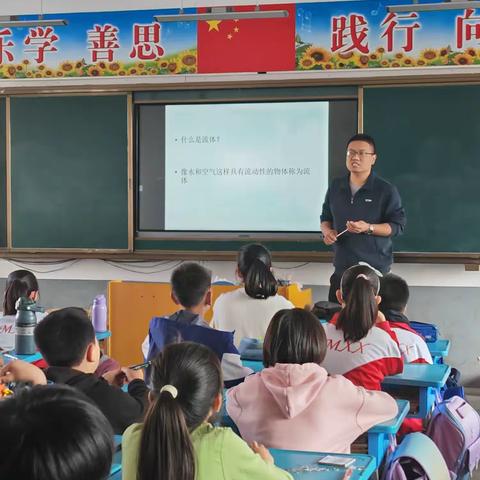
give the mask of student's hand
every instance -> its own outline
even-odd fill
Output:
[[[114,386],[121,387],[123,386],[126,380],[126,376],[125,375],[120,368],[119,368],[109,371],[102,375],[102,376],[109,384]]]
[[[254,453],[258,454],[267,464],[271,464],[272,465],[274,464],[274,460],[268,449],[263,445],[256,442],[253,442],[250,446]]]
[[[381,323],[386,322],[386,319],[383,313],[379,310],[377,315],[376,324],[380,324]]]
[[[367,232],[370,226],[371,225],[361,220],[359,221],[347,221],[346,225],[349,232],[357,234],[359,234]]]
[[[129,383],[137,379],[144,380],[144,374],[143,369],[138,370],[134,370],[126,367],[124,367],[121,369],[126,378],[127,383]]]
[[[332,229],[327,229],[325,228],[323,232],[323,240],[326,245],[331,245],[336,242],[338,233],[336,230]]]
[[[45,385],[47,382],[44,372],[34,365],[20,360],[15,360],[3,366],[0,370],[0,383],[7,384],[11,382],[29,382],[35,385]]]

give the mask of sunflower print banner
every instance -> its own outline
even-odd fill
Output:
[[[296,14],[296,69],[301,70],[321,70],[375,68],[406,68],[436,66],[458,66],[480,64],[480,10],[471,9],[427,12],[389,13],[382,2],[357,1],[315,4],[298,4]],[[392,0],[389,4],[411,4],[410,1]]]
[[[0,28],[0,79],[21,79],[161,75],[299,70],[305,71],[371,68],[401,68],[480,65],[480,11],[472,8],[446,11],[395,14],[387,12],[385,5],[377,0],[265,6],[261,9],[286,9],[290,13],[287,19],[270,19],[158,23],[154,21],[154,14],[174,14],[178,10],[166,10],[57,15],[44,18],[65,18],[69,24],[62,27]],[[187,9],[185,13],[194,13],[195,9]],[[411,2],[400,0],[395,4]],[[239,7],[243,10],[254,7]]]

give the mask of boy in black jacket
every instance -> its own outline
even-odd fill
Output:
[[[93,375],[99,363],[100,351],[93,326],[85,311],[79,308],[70,307],[61,309],[47,315],[37,326],[34,333],[36,345],[50,367],[45,371],[47,379],[56,383],[66,384],[78,389],[88,396],[105,415],[110,422],[116,434],[121,434],[130,425],[141,420],[147,404],[148,388],[143,379],[143,372],[128,369],[106,374],[104,378],[99,378]],[[128,394],[113,384],[118,382],[120,376],[127,379],[128,387]]]

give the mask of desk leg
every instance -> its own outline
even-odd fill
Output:
[[[368,433],[368,454],[372,456],[376,459],[376,469],[378,469],[382,462],[385,455],[386,450],[388,446],[388,435],[381,433]]]
[[[428,418],[429,415],[434,406],[436,394],[435,396],[435,389],[432,387],[421,387],[419,390],[419,418],[424,419]]]

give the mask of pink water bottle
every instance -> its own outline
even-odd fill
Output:
[[[107,312],[106,299],[104,295],[97,295],[94,299],[92,310],[92,320],[94,328],[96,332],[103,332],[107,331]]]

